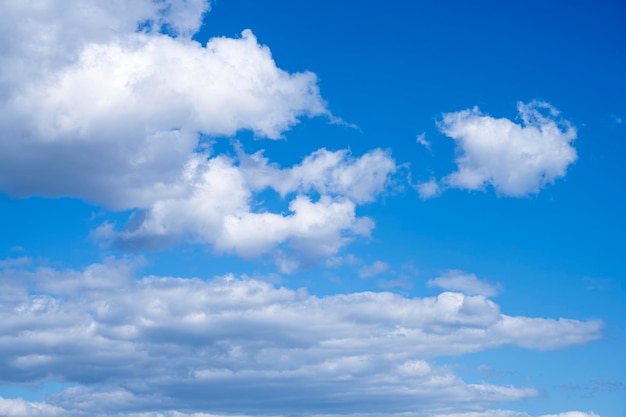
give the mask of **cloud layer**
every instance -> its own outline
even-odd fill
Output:
[[[444,292],[435,297],[409,298],[386,292],[368,292],[320,297],[258,281],[227,276],[207,280],[152,276],[136,279],[132,262],[114,259],[79,270],[9,267],[0,273],[0,359],[1,384],[18,384],[52,380],[80,385],[49,397],[44,407],[60,407],[65,415],[94,415],[94,410],[102,410],[103,415],[154,410],[237,412],[252,415],[281,415],[297,409],[307,415],[357,413],[390,414],[404,412],[430,415],[537,396],[536,389],[465,382],[450,369],[433,364],[433,358],[475,352],[509,345],[532,349],[557,349],[598,339],[602,322],[503,315],[498,305],[482,295],[467,295],[460,292]],[[5,407],[22,404],[4,402]]]

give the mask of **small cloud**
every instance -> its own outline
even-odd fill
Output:
[[[33,259],[29,257],[21,257],[17,258],[9,258],[1,260],[0,261],[0,269],[6,269],[24,266],[32,263]]]
[[[416,137],[416,142],[424,147],[428,150],[431,151],[431,143],[425,139],[425,133],[422,133]]]
[[[443,119],[438,125],[441,132],[456,142],[456,161],[457,169],[440,180],[446,187],[473,190],[483,190],[490,185],[500,195],[514,197],[523,197],[537,193],[547,185],[566,175],[567,168],[577,160],[577,153],[571,143],[577,138],[576,129],[566,120],[559,117],[559,112],[548,103],[537,101],[527,103],[518,102],[519,123],[506,118],[497,118],[481,113],[478,108],[444,114]]]
[[[620,116],[614,115],[616,114],[611,114],[610,116],[614,123],[617,124],[622,124],[624,123],[624,119]]]
[[[409,289],[413,288],[413,284],[410,278],[406,275],[402,275],[397,278],[390,280],[378,280],[378,286],[385,290],[389,290],[394,288],[398,288]]]
[[[359,278],[369,278],[380,274],[388,270],[390,266],[386,263],[381,261],[376,261],[371,265],[363,267],[359,271]]]
[[[340,255],[328,257],[324,262],[324,265],[329,268],[335,268],[340,267],[346,265],[353,265],[361,263],[361,260],[353,254],[348,254],[346,255]]]
[[[95,243],[104,244],[110,244],[114,240],[116,236],[115,225],[109,222],[105,222],[89,233],[89,239]]]
[[[439,184],[435,179],[432,179],[427,182],[422,183],[418,183],[415,187],[419,194],[420,198],[425,200],[428,199],[433,198],[440,195],[442,190]]]
[[[591,291],[607,291],[616,284],[617,284],[617,280],[614,278],[596,278],[586,277],[582,280],[586,282],[586,290]]]
[[[470,295],[482,295],[488,297],[496,296],[498,292],[497,288],[485,281],[479,279],[473,274],[469,274],[456,270],[451,270],[446,272],[443,276],[434,279],[430,279],[426,284],[430,287],[438,287],[444,289],[444,290],[457,291]]]

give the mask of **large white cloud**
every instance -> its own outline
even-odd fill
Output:
[[[418,185],[418,190],[423,198],[430,198],[440,193],[440,186],[473,190],[481,190],[488,186],[492,186],[498,194],[516,197],[537,193],[545,186],[564,176],[569,165],[577,159],[577,154],[571,143],[576,137],[576,130],[568,121],[559,119],[559,112],[548,103],[537,101],[527,103],[518,102],[519,123],[505,118],[497,118],[481,113],[477,108],[451,113],[444,114],[439,126],[442,133],[455,140],[458,154],[456,158],[457,170],[441,179],[438,183],[431,181]]]
[[[22,80],[22,87],[0,103],[2,110],[0,119],[4,128],[0,135],[0,189],[19,195],[75,196],[115,208],[125,209],[145,206],[157,200],[175,195],[180,186],[178,182],[198,143],[198,131],[208,135],[231,135],[241,129],[249,129],[261,136],[276,138],[286,129],[297,122],[297,116],[323,114],[327,111],[317,89],[313,73],[289,74],[276,67],[267,48],[259,45],[251,32],[246,31],[241,39],[215,38],[204,47],[195,42],[162,35],[133,34],[111,43],[85,45],[76,63],[60,68],[38,80]]]
[[[369,235],[374,222],[356,215],[356,205],[372,201],[387,187],[397,166],[387,151],[375,150],[355,158],[347,150],[333,151],[320,149],[289,169],[281,169],[259,153],[250,156],[239,150],[237,158],[213,154],[206,141],[218,136],[231,136],[244,128],[259,137],[277,139],[303,116],[330,115],[317,87],[316,76],[310,72],[291,74],[277,67],[268,48],[259,44],[250,30],[244,30],[240,38],[212,38],[204,46],[191,39],[209,6],[207,1],[77,1],[70,7],[57,0],[42,0],[31,2],[10,1],[2,3],[5,36],[0,42],[0,125],[0,191],[19,196],[76,197],[116,210],[136,210],[128,229],[117,234],[112,225],[104,225],[93,236],[116,238],[116,242],[135,247],[164,245],[190,234],[219,252],[232,252],[247,257],[273,252],[282,271],[289,271],[336,252],[353,237]],[[276,191],[289,205],[286,213],[258,206],[257,194],[269,189]]]
[[[259,281],[225,276],[207,280],[152,276],[136,279],[132,261],[112,260],[79,270],[58,270],[15,265],[0,272],[0,290],[12,292],[0,302],[0,384],[12,384],[53,380],[80,385],[48,398],[46,405],[69,410],[66,415],[114,415],[131,411],[178,410],[257,415],[306,414],[358,414],[387,415],[404,412],[427,415],[463,412],[538,395],[534,387],[515,387],[463,381],[451,368],[434,365],[434,357],[456,355],[509,345],[533,349],[556,349],[587,342],[601,337],[602,322],[503,315],[498,305],[485,297],[446,291],[435,297],[409,298],[386,292],[367,292],[319,297]]]
[[[198,132],[209,136],[230,135],[245,128],[262,137],[279,138],[282,132],[296,123],[299,116],[329,114],[317,88],[315,74],[308,72],[290,74],[277,67],[267,47],[258,44],[253,34],[248,29],[237,39],[213,38],[204,46],[190,39],[201,23],[202,15],[208,8],[207,1],[76,1],[69,7],[62,1],[41,0],[30,2],[10,1],[2,3],[3,34],[0,38],[0,125],[0,189],[17,195],[74,196],[115,208],[127,209],[145,206],[176,193],[180,176],[198,144]],[[176,37],[160,34],[163,30],[180,34]]]

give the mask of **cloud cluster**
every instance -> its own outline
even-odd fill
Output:
[[[370,218],[356,216],[357,204],[371,201],[387,187],[391,176],[396,170],[396,164],[388,152],[376,149],[354,159],[346,150],[334,151],[318,150],[293,167],[284,169],[270,163],[260,152],[252,155],[245,154],[240,148],[237,158],[220,155],[208,158],[199,155],[187,164],[177,195],[156,201],[133,216],[126,229],[117,232],[111,224],[105,224],[94,233],[94,237],[111,239],[118,245],[137,248],[162,245],[187,236],[211,245],[215,251],[233,253],[249,258],[256,257],[266,253],[273,253],[282,272],[290,272],[304,264],[334,254],[354,236],[368,236],[374,224]],[[275,208],[260,206],[258,194],[270,190],[289,202],[287,212],[277,212]]]
[[[281,270],[292,271],[323,256],[334,254],[353,236],[368,236],[374,222],[356,216],[356,205],[372,201],[383,191],[397,167],[387,151],[375,150],[355,159],[345,150],[332,152],[321,148],[290,169],[281,169],[259,153],[250,156],[241,151],[237,158],[212,153],[205,139],[232,135],[241,130],[249,130],[259,137],[277,139],[303,116],[330,115],[319,93],[315,74],[308,72],[291,74],[277,67],[268,48],[259,44],[250,30],[244,30],[240,38],[212,38],[204,46],[191,39],[209,6],[207,1],[124,1],[102,2],[82,0],[69,9],[56,0],[33,2],[10,2],[2,7],[8,25],[2,29],[11,34],[0,41],[0,124],[0,190],[18,196],[76,197],[116,210],[136,210],[126,230],[119,232],[106,223],[93,236],[111,239],[125,247],[153,247],[171,243],[189,234],[217,250],[252,257],[273,251]],[[289,203],[286,213],[258,207],[257,193],[272,189]]]
[[[498,194],[516,197],[537,193],[546,185],[565,175],[567,167],[577,159],[577,154],[571,143],[576,137],[576,130],[569,122],[559,119],[559,112],[548,103],[537,101],[517,104],[520,123],[504,118],[497,118],[481,113],[477,108],[451,113],[444,114],[439,126],[442,133],[456,141],[458,155],[456,159],[457,170],[438,181],[431,181],[418,185],[418,191],[423,198],[433,197],[440,193],[441,188],[459,188],[471,190],[481,190],[488,186],[492,186]]]
[[[249,415],[290,415],[296,409],[307,415],[360,413],[376,415],[410,412],[420,415],[441,414],[536,396],[538,392],[532,387],[521,388],[463,381],[451,368],[433,364],[435,357],[468,353],[509,345],[533,349],[556,349],[597,339],[601,334],[602,322],[503,315],[498,305],[484,296],[445,291],[435,297],[409,298],[386,292],[367,292],[318,297],[301,290],[293,290],[258,281],[225,276],[207,280],[152,276],[136,279],[133,262],[113,259],[78,271],[12,266],[0,272],[0,384],[16,384],[52,380],[79,385],[49,397],[45,404],[27,406],[17,400],[3,400],[2,407],[27,407],[31,416],[44,406],[65,410],[62,415],[105,415],[132,415],[132,411],[176,410],[190,412],[243,413]],[[56,409],[46,408],[49,415]]]

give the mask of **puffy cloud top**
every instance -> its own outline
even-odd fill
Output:
[[[490,185],[501,195],[516,197],[537,193],[546,185],[565,175],[567,167],[577,159],[577,154],[571,143],[576,137],[576,129],[567,121],[559,119],[559,112],[548,103],[537,101],[517,104],[520,124],[505,118],[497,118],[481,113],[478,108],[445,114],[439,125],[441,132],[456,141],[458,155],[456,158],[457,170],[441,179],[438,184],[431,181],[417,186],[422,198],[429,198],[437,195],[440,191],[438,186],[478,190]]]

